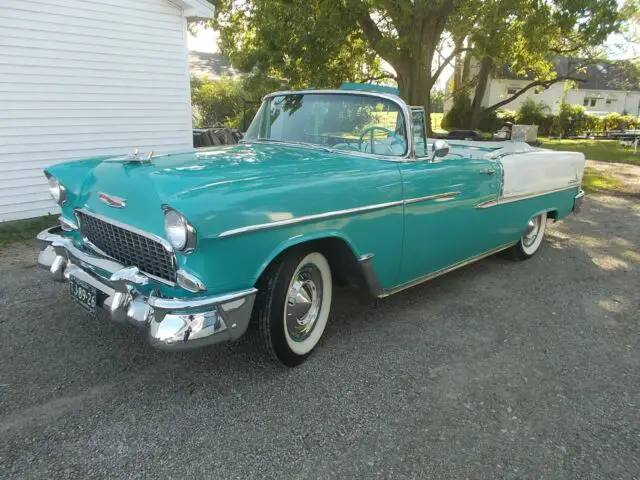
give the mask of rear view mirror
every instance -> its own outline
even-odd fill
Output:
[[[442,140],[435,140],[432,148],[433,150],[432,161],[435,161],[436,157],[444,157],[449,153],[450,149],[449,145],[446,141]]]

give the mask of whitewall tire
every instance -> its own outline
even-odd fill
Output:
[[[250,330],[257,341],[261,350],[269,359],[290,367],[298,365],[308,357],[316,347],[325,329],[330,311],[332,296],[332,276],[330,266],[326,258],[321,253],[302,248],[298,248],[284,254],[271,264],[260,279]]]
[[[519,260],[525,260],[530,258],[536,254],[542,243],[546,227],[547,216],[546,212],[536,216],[529,220],[528,224],[523,234],[517,244],[513,246],[510,250],[513,256]]]

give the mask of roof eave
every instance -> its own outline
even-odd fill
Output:
[[[214,8],[212,4],[205,0],[167,0],[171,3],[177,6],[182,12],[182,16],[186,18],[197,18],[208,19],[212,17],[214,12]]]

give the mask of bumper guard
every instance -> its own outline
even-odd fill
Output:
[[[578,193],[574,198],[574,203],[572,211],[575,213],[579,213],[580,212],[583,200],[584,200],[585,192],[584,190],[580,189]]]
[[[253,288],[227,294],[184,299],[176,298],[161,298],[153,295],[145,296],[138,289],[153,281],[135,267],[121,265],[118,261],[92,255],[76,247],[70,239],[63,237],[61,227],[54,227],[38,233],[37,240],[41,250],[38,259],[39,266],[50,271],[53,279],[59,282],[67,282],[70,276],[95,288],[107,296],[101,306],[114,321],[129,323],[147,330],[148,342],[155,347],[166,350],[184,350],[239,338],[246,330],[250,319],[257,290]]]

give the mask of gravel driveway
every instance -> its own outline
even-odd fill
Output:
[[[496,256],[381,301],[346,290],[338,293],[324,340],[310,361],[291,371],[256,364],[245,346],[237,344],[184,353],[164,353],[151,350],[134,329],[89,319],[68,301],[66,287],[53,283],[45,272],[34,267],[36,248],[28,244],[0,252],[0,478],[428,478],[640,478],[640,201],[630,197],[588,196],[581,215],[552,226],[541,252],[529,262],[515,263]]]

